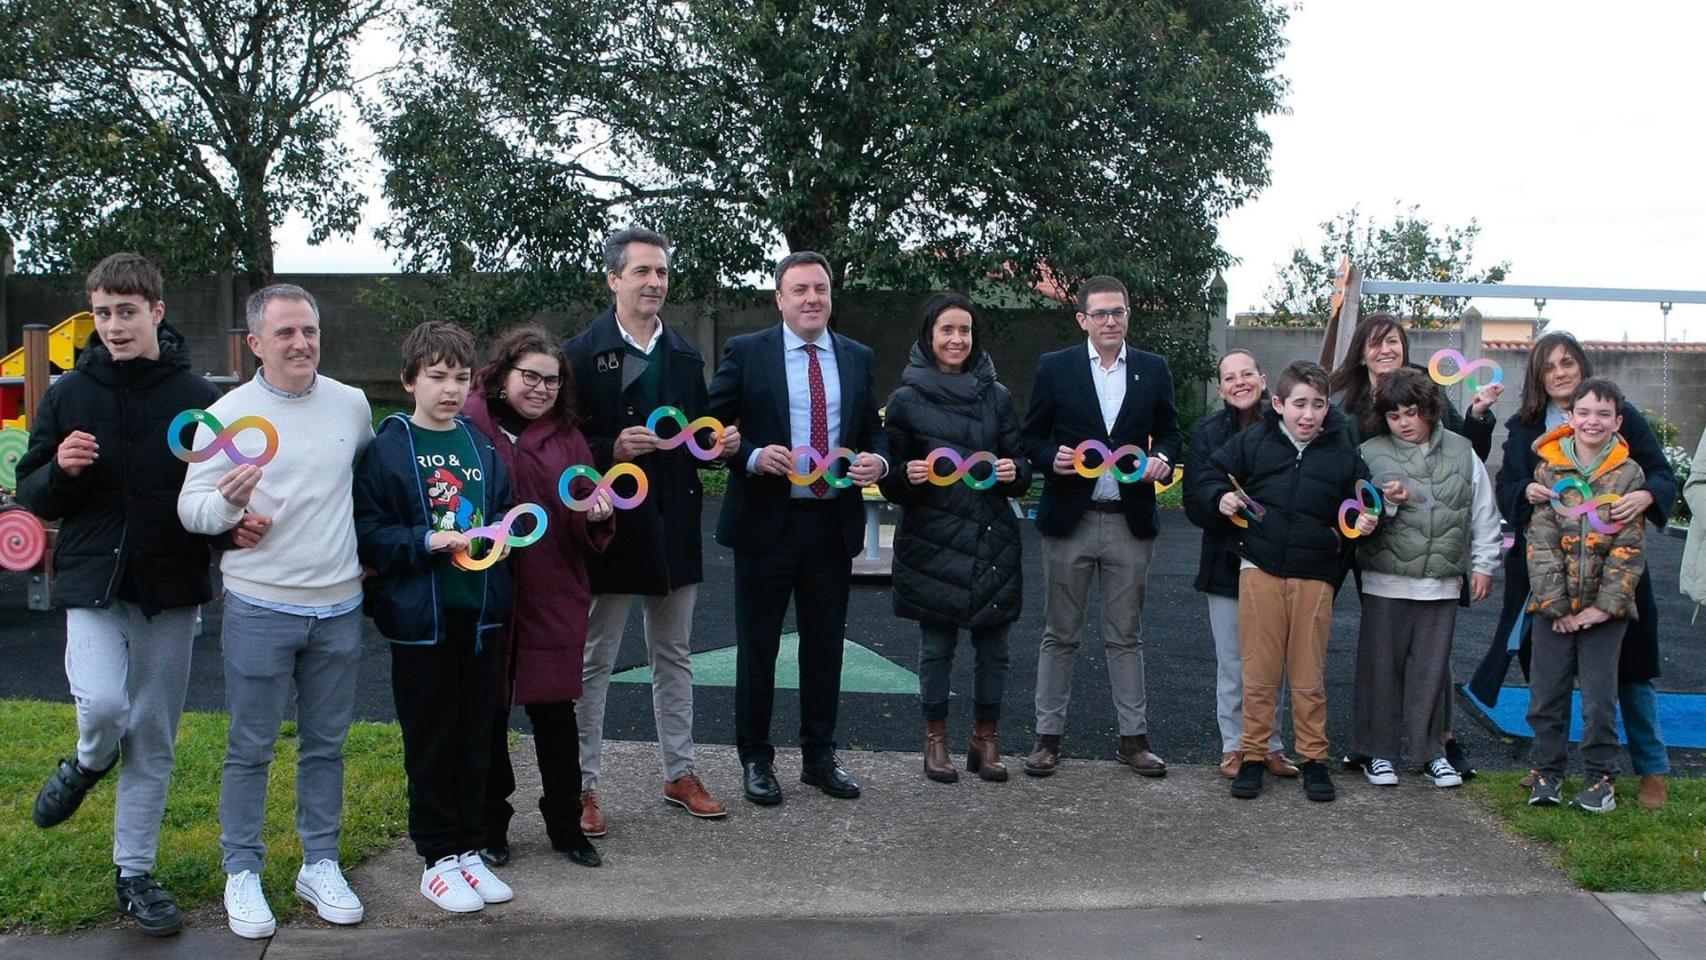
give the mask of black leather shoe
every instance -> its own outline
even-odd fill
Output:
[[[134,918],[140,930],[146,935],[160,937],[178,934],[182,924],[181,912],[173,897],[150,876],[145,874],[128,878],[120,876],[116,881],[116,901],[120,912]]]
[[[773,763],[769,761],[753,761],[744,763],[744,780],[743,791],[746,799],[753,803],[763,806],[773,806],[782,803],[782,792],[774,771]]]
[[[49,828],[66,820],[79,808],[89,790],[105,776],[112,767],[97,771],[88,770],[74,759],[62,759],[54,772],[39,790],[31,816],[38,827]]]
[[[602,863],[602,858],[589,839],[578,831],[565,840],[555,839],[551,841],[553,849],[565,854],[573,863],[588,867],[599,867]]]
[[[508,864],[511,858],[510,848],[506,838],[491,843],[478,851],[480,857],[489,867],[502,867]]]
[[[810,761],[802,766],[800,781],[805,784],[818,787],[822,792],[833,797],[844,799],[854,799],[860,796],[860,788],[857,782],[841,768],[838,760],[833,755],[822,760]]]

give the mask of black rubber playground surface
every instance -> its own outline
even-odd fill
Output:
[[[1145,624],[1148,707],[1154,749],[1172,763],[1214,763],[1220,756],[1214,719],[1214,657],[1203,598],[1192,589],[1200,535],[1177,510],[1166,512],[1149,579]],[[26,610],[22,576],[0,572],[0,697],[69,700],[63,665],[63,615]],[[1695,608],[1676,589],[1683,540],[1669,536],[1649,537],[1649,562],[1657,580],[1664,662],[1660,691],[1706,692],[1706,625],[1689,623]],[[1042,628],[1041,551],[1034,529],[1026,528],[1026,606],[1010,640],[1011,670],[1002,725],[1005,753],[1029,750],[1037,644]],[[1064,751],[1070,756],[1110,757],[1116,728],[1093,610],[1077,667]],[[856,749],[917,750],[922,735],[915,690],[905,693],[844,693],[840,725],[842,743]],[[846,637],[907,671],[915,670],[918,643],[916,625],[893,616],[886,582],[854,585]],[[711,502],[706,512],[706,581],[699,594],[694,633],[696,654],[733,644],[732,555],[710,540],[720,503]],[[1348,735],[1357,617],[1355,593],[1344,591],[1338,600],[1328,665],[1330,733],[1337,749]],[[1498,734],[1460,694],[1455,702],[1456,730],[1478,768],[1526,769],[1527,742]],[[197,642],[188,707],[197,710],[223,709],[223,684],[218,653],[220,604],[206,607],[204,632]],[[605,735],[614,739],[647,740],[654,736],[648,684],[613,683]],[[369,627],[358,697],[359,717],[391,720],[390,660],[385,641]],[[1459,681],[1468,679],[1488,642],[1498,617],[1495,599],[1460,611],[1453,660]],[[732,743],[733,687],[701,684],[696,691],[696,736],[704,743]],[[797,699],[792,690],[779,690],[774,740],[787,746],[797,723]],[[617,670],[645,665],[637,611],[629,625]],[[970,696],[955,697],[950,735],[961,750],[970,726]],[[1706,768],[1706,751],[1672,749],[1673,766],[1697,771]],[[969,645],[962,644],[956,663],[955,690],[970,692]],[[1524,682],[1515,667],[1507,683]]]

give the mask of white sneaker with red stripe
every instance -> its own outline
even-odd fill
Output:
[[[471,887],[463,875],[461,856],[449,855],[426,867],[423,873],[420,888],[421,894],[437,906],[449,912],[462,913],[481,911],[485,904],[484,898]]]
[[[513,889],[493,873],[477,852],[472,850],[464,853],[460,859],[462,876],[467,883],[482,899],[485,904],[506,903],[514,898]]]

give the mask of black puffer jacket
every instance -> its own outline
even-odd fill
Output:
[[[1188,519],[1203,530],[1198,573],[1194,586],[1197,591],[1230,598],[1237,598],[1240,561],[1233,549],[1232,538],[1214,521],[1223,519],[1215,508],[1211,514],[1205,514],[1199,506],[1195,491],[1212,473],[1211,456],[1239,431],[1237,409],[1227,403],[1223,408],[1200,421],[1193,432],[1192,442],[1187,454],[1183,484],[1183,502]],[[1269,408],[1265,392],[1259,410]]]
[[[928,364],[915,344],[900,386],[888,400],[885,417],[892,467],[880,484],[885,497],[903,507],[903,518],[894,542],[893,576],[895,613],[904,618],[971,629],[1016,621],[1023,597],[1020,529],[1007,498],[1020,495],[1030,486],[1030,469],[1021,449],[1020,424],[1011,393],[996,380],[993,363],[985,353],[970,374],[945,374]],[[960,482],[944,487],[927,482],[916,486],[907,481],[906,464],[939,447],[950,447],[963,456],[982,450],[1016,462],[1016,479],[978,492]],[[982,477],[990,467],[980,464],[972,475]]]
[[[1260,423],[1233,436],[1210,457],[1209,470],[1195,490],[1193,510],[1210,522],[1206,529],[1231,537],[1235,553],[1277,577],[1319,580],[1338,584],[1346,544],[1338,530],[1338,510],[1342,501],[1353,496],[1356,479],[1368,479],[1369,472],[1348,430],[1344,415],[1332,408],[1319,435],[1300,452],[1283,430],[1278,412],[1268,409]],[[1264,518],[1244,529],[1236,526],[1218,510],[1221,497],[1232,489],[1227,476],[1237,477],[1248,495],[1267,510]]]
[[[53,556],[55,604],[62,607],[107,607],[119,595],[121,582],[146,615],[206,602],[212,597],[208,539],[183,530],[176,506],[187,466],[168,449],[167,424],[185,409],[208,407],[221,393],[212,383],[192,373],[185,339],[167,323],[159,326],[161,358],[116,362],[95,333],[75,366],[47,391],[31,429],[30,446],[17,467],[20,502],[43,519],[61,521]],[[95,436],[100,456],[76,478],[68,475],[56,464],[56,452],[65,435],[81,430]]]

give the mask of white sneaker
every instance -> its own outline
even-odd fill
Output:
[[[314,905],[319,916],[330,923],[347,925],[359,923],[364,918],[364,906],[343,877],[338,861],[326,857],[311,865],[305,864],[300,868],[295,884],[296,894]]]
[[[439,908],[456,913],[477,912],[484,908],[485,900],[466,882],[461,867],[461,858],[457,855],[449,855],[426,867],[422,874],[420,893]]]
[[[1369,783],[1379,786],[1392,786],[1397,784],[1398,779],[1394,766],[1391,761],[1383,758],[1369,758],[1363,765],[1363,771]]]
[[[262,939],[271,937],[276,932],[276,920],[266,900],[259,875],[251,871],[245,870],[239,873],[228,875],[224,895],[224,903],[227,911],[229,928],[238,936],[249,939]]]
[[[1426,772],[1436,787],[1443,788],[1457,787],[1462,785],[1463,779],[1461,775],[1446,758],[1442,756],[1429,762],[1426,767]]]
[[[463,853],[460,859],[462,875],[467,884],[479,895],[485,904],[506,903],[514,898],[513,888],[495,875],[475,850]]]

